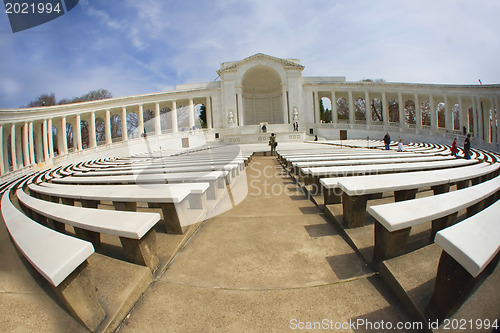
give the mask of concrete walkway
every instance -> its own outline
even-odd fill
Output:
[[[150,287],[117,331],[121,333],[144,332],[284,332],[290,331],[385,332],[389,322],[395,328],[399,321],[410,325],[411,320],[380,278],[344,240],[316,206],[302,194],[274,157],[256,157],[246,170],[248,196],[234,208],[205,222],[164,273]],[[413,332],[401,329],[397,332]]]

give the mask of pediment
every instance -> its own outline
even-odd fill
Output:
[[[302,71],[305,68],[299,62],[298,60],[294,59],[283,59],[267,55],[262,53],[258,53],[239,61],[222,63],[221,68],[217,73],[219,74],[229,72],[235,72],[238,68],[240,66],[247,63],[254,62],[258,64],[263,61],[269,61],[277,63],[281,65],[286,69],[294,69]]]

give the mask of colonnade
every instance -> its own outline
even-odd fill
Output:
[[[4,110],[0,122],[0,173],[2,174],[38,163],[46,162],[59,155],[64,155],[71,151],[79,151],[89,148],[94,148],[102,144],[106,145],[116,141],[125,142],[129,140],[129,124],[127,120],[130,113],[136,113],[137,124],[134,128],[134,133],[139,137],[145,135],[159,135],[166,132],[173,133],[179,132],[178,113],[179,109],[186,107],[188,115],[188,129],[194,129],[196,124],[195,105],[200,104],[205,105],[207,117],[207,127],[211,129],[213,125],[212,106],[212,96],[140,103],[136,104],[129,101],[123,105],[112,105],[108,108],[100,106],[94,109],[91,105],[93,102],[82,104],[84,110],[68,111],[64,108],[74,109],[74,105],[58,106],[33,109],[12,110],[13,117],[7,117]],[[120,116],[121,137],[112,137],[112,118]],[[104,135],[99,135],[97,125],[98,120],[104,123]],[[153,114],[152,118],[145,123],[145,114],[146,110],[151,110]],[[170,123],[169,129],[162,127],[162,118]],[[86,125],[87,139],[84,141],[82,125]],[[15,117],[16,113],[24,116]]]
[[[441,132],[463,134],[464,130],[485,143],[500,143],[499,109],[500,105],[500,92],[497,86],[489,93],[485,93],[479,89],[464,92],[464,88],[458,89],[441,90],[432,87],[426,91],[422,90],[413,92],[397,90],[373,89],[361,89],[357,86],[350,89],[344,85],[342,88],[336,87],[327,90],[323,87],[315,87],[310,91],[312,108],[314,112],[313,123],[322,123],[320,112],[320,99],[327,98],[331,101],[332,123],[347,123],[351,128],[356,125],[365,125],[369,130],[372,125],[378,125],[386,129],[390,126],[398,126],[402,129],[411,127],[417,131],[426,130],[439,133]],[[347,115],[342,114],[345,120],[339,119],[339,104],[341,97],[347,105]],[[374,116],[374,106],[379,102],[382,120]],[[392,106],[393,114],[389,113]],[[371,85],[366,83],[365,87]]]

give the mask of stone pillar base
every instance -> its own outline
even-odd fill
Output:
[[[434,291],[430,300],[426,308],[430,318],[441,320],[448,317],[458,309],[475,285],[476,279],[469,273],[457,262],[450,255],[443,251],[440,259]]]
[[[395,231],[391,232],[389,231],[382,225],[377,221],[375,223],[375,242],[373,262],[378,262],[395,257],[401,255],[405,253],[407,244],[411,229],[410,227]]]
[[[54,287],[55,293],[68,310],[70,314],[80,321],[91,331],[96,331],[106,316],[105,312],[99,302],[89,267],[88,263],[86,260],[76,269],[58,286]]]
[[[344,193],[343,193],[342,197],[343,211],[343,221],[346,228],[352,228],[364,226],[365,222],[366,210],[367,201],[370,195],[350,196]]]
[[[133,239],[122,237],[120,237],[120,240],[124,249],[126,258],[131,261],[135,263],[140,265],[147,266],[153,274],[159,266],[159,260],[156,249],[156,232],[153,228],[140,239]]]

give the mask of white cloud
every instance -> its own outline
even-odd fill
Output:
[[[480,77],[484,83],[499,83],[500,29],[500,2],[496,0],[480,0],[473,2],[462,0],[382,1],[268,0],[229,0],[169,2],[158,0],[110,0],[103,2],[80,0],[80,10],[70,12],[80,25],[64,27],[74,39],[71,43],[59,43],[62,34],[43,35],[26,33],[0,37],[1,46],[8,45],[2,55],[9,64],[1,66],[0,101],[16,108],[22,99],[24,103],[44,92],[55,92],[57,98],[77,96],[101,87],[111,90],[115,96],[173,89],[176,84],[210,81],[216,78],[216,71],[222,62],[242,59],[259,52],[285,58],[299,58],[305,67],[303,76],[346,76],[348,80],[360,80],[366,78],[381,78],[391,81],[435,83],[464,83],[475,84]],[[63,19],[54,21],[54,25],[63,24]]]

